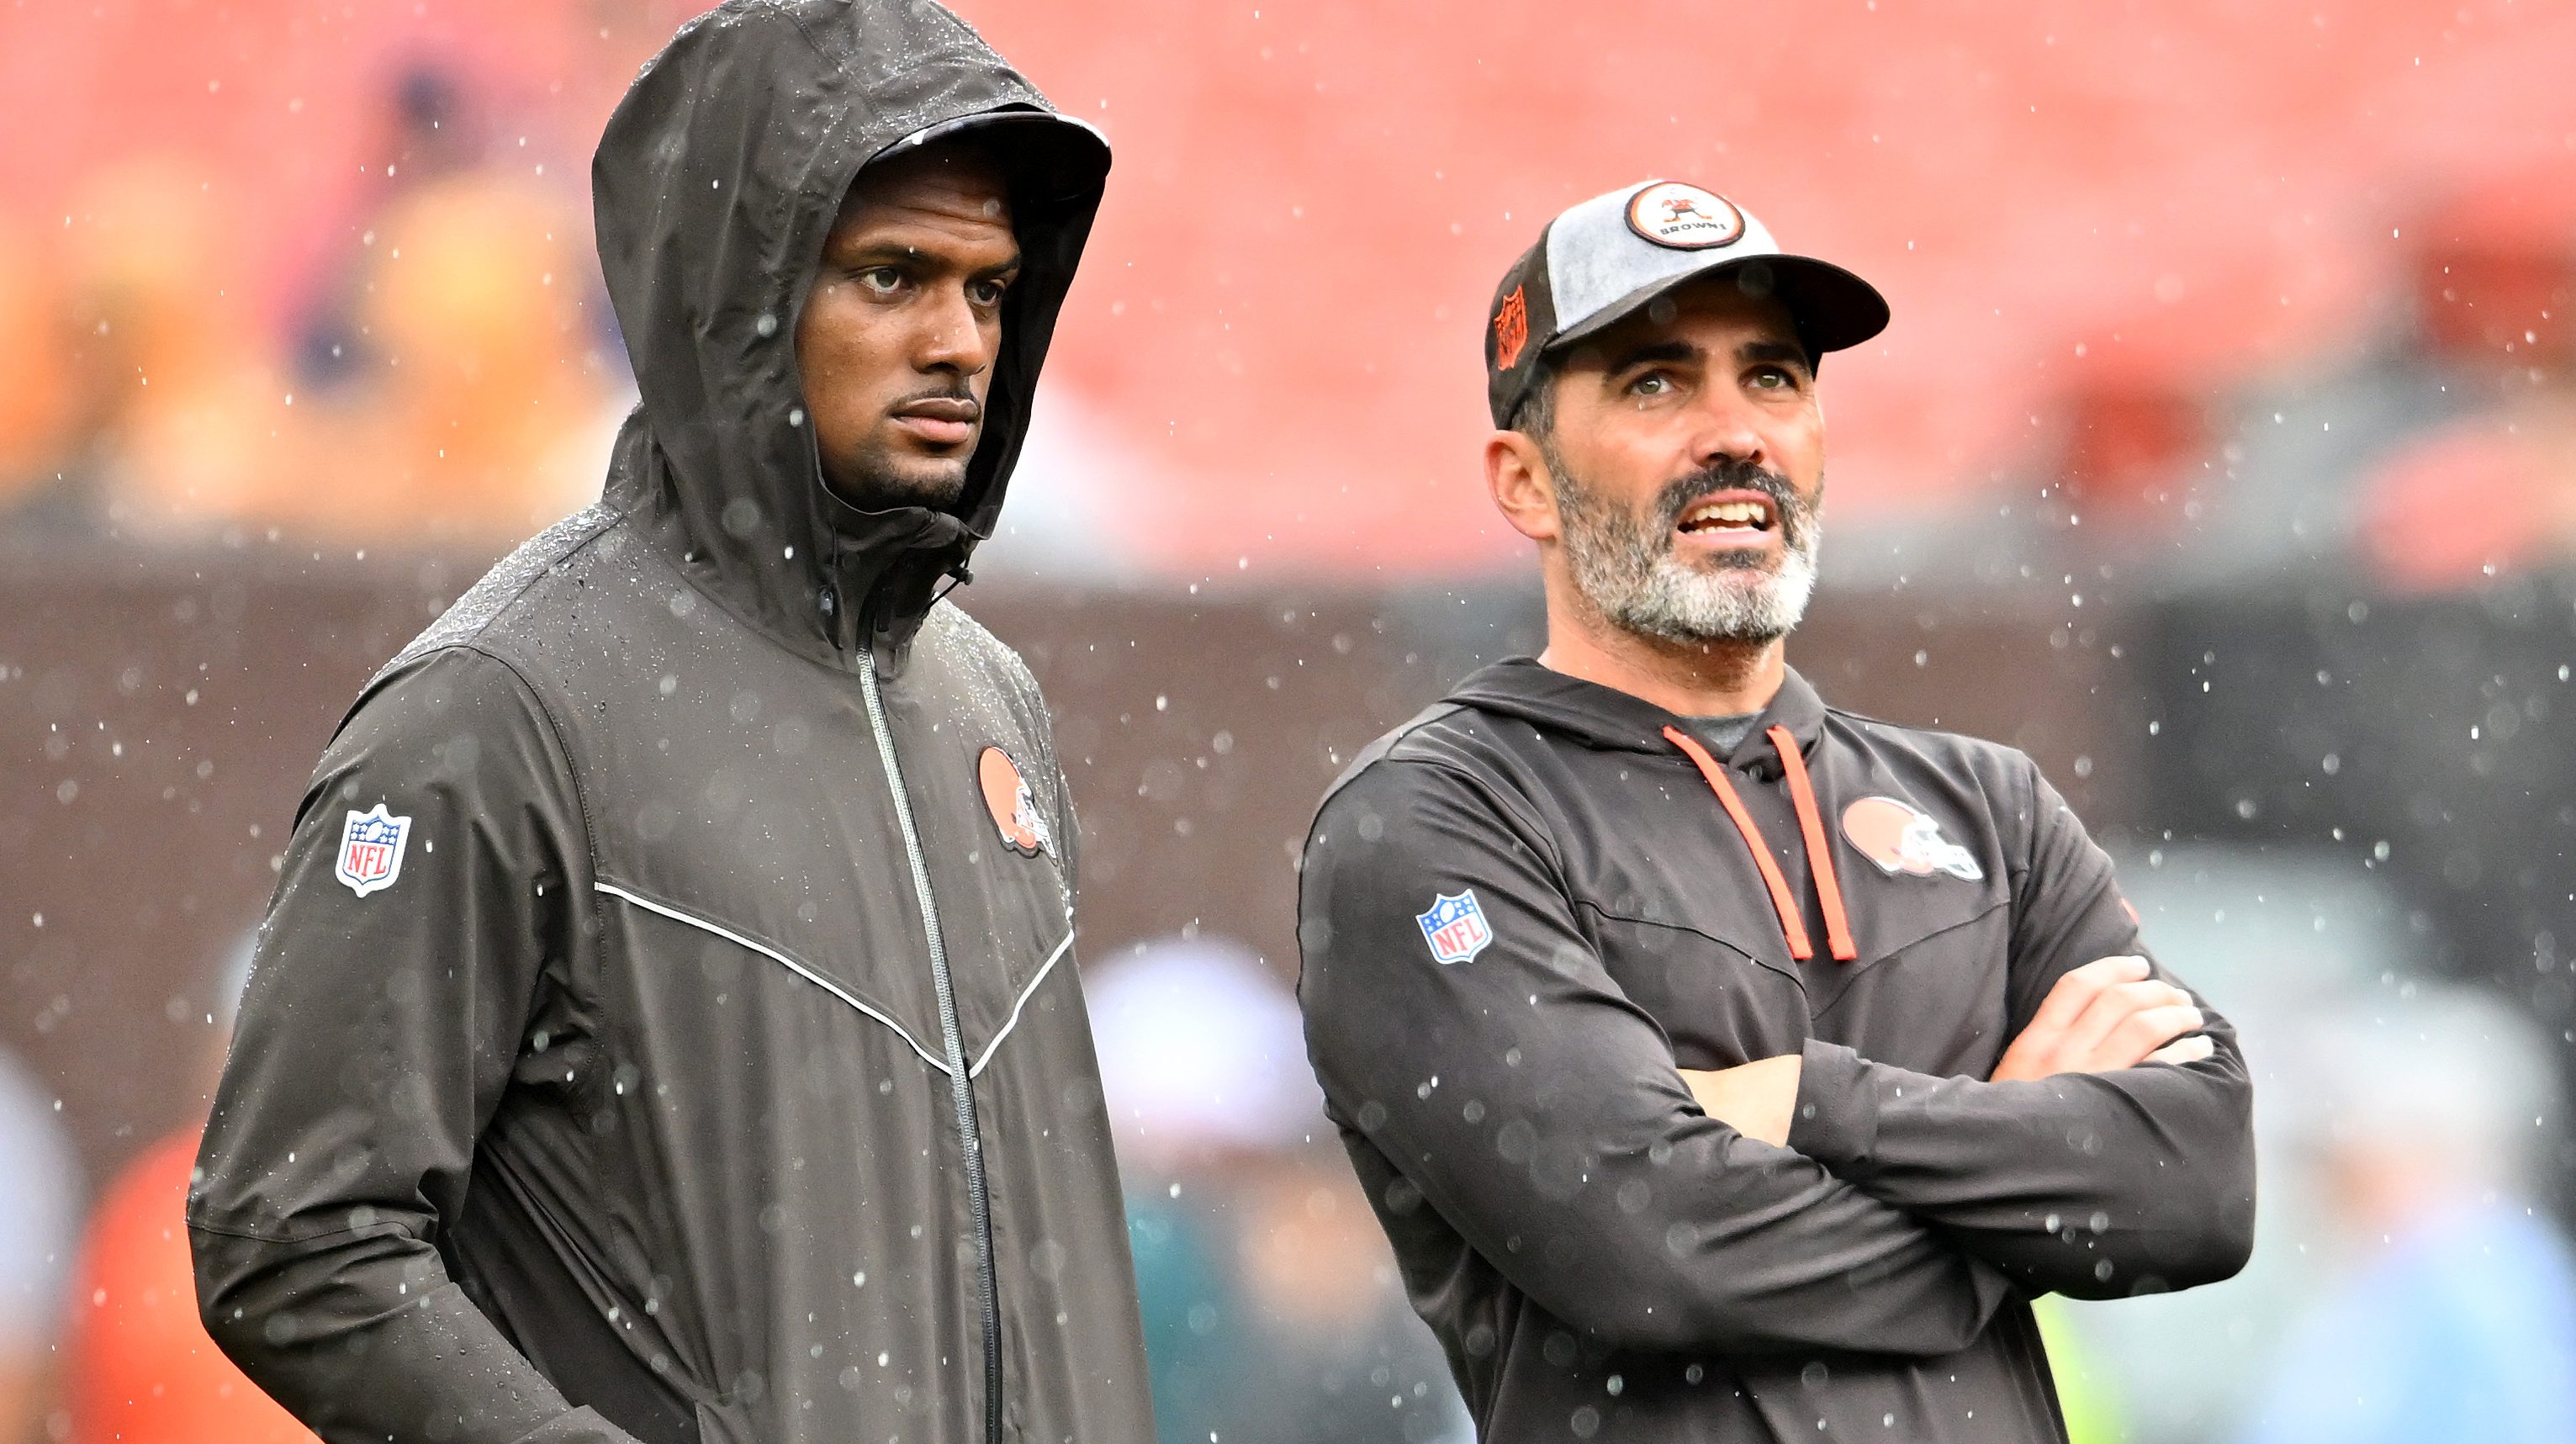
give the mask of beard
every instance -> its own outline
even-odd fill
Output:
[[[972,458],[982,438],[980,417],[974,438],[962,449],[950,456],[926,456],[899,452],[890,441],[871,439],[839,456],[822,456],[825,485],[846,503],[867,512],[917,507],[952,512],[963,498]],[[951,385],[932,385],[889,404],[888,411],[914,402],[934,399],[975,403],[981,401],[962,379]]]
[[[826,483],[830,490],[856,509],[873,512],[915,507],[952,512],[963,497],[967,479],[968,459],[936,459],[892,455],[890,451],[873,449],[847,459],[840,467],[826,467]]]
[[[1820,532],[1817,503],[1801,497],[1785,478],[1747,462],[1724,460],[1665,485],[1641,514],[1583,483],[1550,447],[1542,448],[1556,484],[1563,542],[1576,590],[1608,622],[1630,633],[1677,644],[1766,643],[1784,637],[1800,622],[1815,585]],[[1740,488],[1758,491],[1770,498],[1783,545],[1775,567],[1761,550],[1737,550],[1713,554],[1706,565],[1696,566],[1677,556],[1673,541],[1681,516],[1695,500],[1714,491]]]

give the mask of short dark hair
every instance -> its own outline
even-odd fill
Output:
[[[1544,445],[1551,441],[1555,422],[1555,386],[1561,374],[1561,365],[1556,357],[1543,352],[1531,362],[1531,369],[1520,399],[1516,404],[1507,429],[1519,432]]]

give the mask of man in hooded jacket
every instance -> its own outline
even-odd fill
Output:
[[[996,521],[1051,331],[1101,193],[1108,152],[930,0],[734,0],[686,28],[641,75],[609,124],[594,166],[600,254],[643,397],[616,444],[603,500],[527,543],[385,668],[344,719],[302,804],[188,1206],[204,1319],[227,1353],[325,1439],[555,1444],[1143,1440],[1153,1432],[1122,1206],[1072,954],[1075,834],[1042,703],[1020,659],[937,594]]]

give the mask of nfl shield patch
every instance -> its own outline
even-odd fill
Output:
[[[1472,888],[1455,895],[1436,895],[1432,909],[1416,917],[1436,961],[1444,965],[1470,962],[1494,939]]]
[[[412,818],[389,816],[382,802],[366,813],[348,811],[334,875],[360,898],[393,885],[400,874]]]

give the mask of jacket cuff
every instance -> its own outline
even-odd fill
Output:
[[[1803,1045],[1802,1069],[1786,1146],[1847,1179],[1862,1166],[1874,1147],[1878,1123],[1878,1102],[1865,1073],[1869,1065],[1850,1047],[1811,1039]]]

